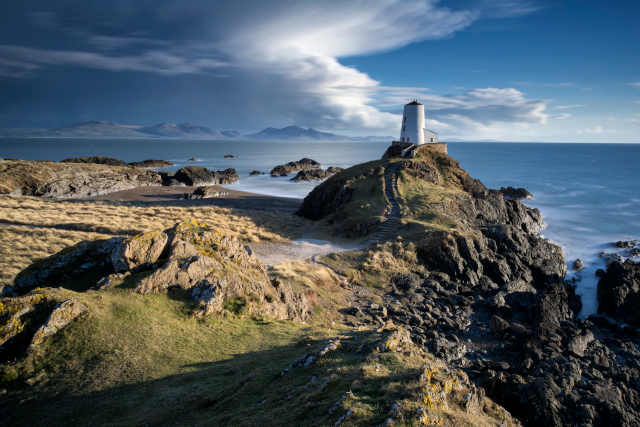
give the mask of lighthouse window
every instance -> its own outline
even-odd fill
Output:
[[[431,138],[431,142],[434,142],[434,138]]]
[[[408,143],[410,138],[408,137],[407,137],[407,141]]]
[[[403,143],[405,138],[403,137],[402,137],[402,141]]]
[[[404,117],[404,121],[405,123],[407,118],[405,117]]]
[[[405,131],[406,129],[406,125],[405,127],[404,125],[402,130]]]

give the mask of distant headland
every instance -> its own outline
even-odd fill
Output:
[[[296,126],[290,126],[279,129],[269,127],[257,133],[244,136],[235,131],[217,131],[207,127],[199,126],[190,123],[180,124],[173,124],[163,123],[149,127],[130,125],[124,125],[103,121],[92,120],[78,123],[64,127],[45,130],[12,130],[0,131],[0,137],[27,138],[86,138],[109,139],[179,139],[202,140],[278,140],[301,141],[389,141],[394,138],[390,136],[379,137],[375,136],[353,137],[317,131],[311,128],[307,129]]]

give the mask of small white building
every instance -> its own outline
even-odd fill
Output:
[[[405,105],[404,108],[402,123],[400,138],[399,142],[408,142],[418,146],[427,143],[438,143],[438,135],[435,133],[425,128],[425,124],[424,105],[415,100],[414,101]]]

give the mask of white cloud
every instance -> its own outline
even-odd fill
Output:
[[[581,107],[585,107],[587,105],[580,104],[578,105],[563,105],[552,107],[550,108],[555,109],[565,109]]]
[[[578,130],[577,132],[578,134],[589,133],[594,134],[613,133],[619,133],[619,131],[615,130],[607,130],[603,129],[603,127],[598,125],[593,128],[586,128],[582,130]]]
[[[79,67],[120,72],[144,72],[172,76],[183,74],[209,74],[230,76],[221,83],[212,82],[220,99],[231,100],[234,109],[257,105],[272,117],[284,118],[296,124],[324,129],[398,130],[399,116],[378,108],[399,106],[416,97],[420,98],[428,111],[428,126],[438,129],[457,127],[495,131],[500,123],[546,123],[549,116],[544,111],[549,101],[524,98],[525,94],[513,88],[487,88],[470,90],[461,95],[437,96],[425,88],[385,87],[365,73],[340,63],[338,58],[388,51],[416,42],[450,37],[482,17],[501,18],[525,14],[538,9],[522,2],[480,1],[474,9],[453,10],[443,6],[436,0],[327,0],[294,0],[270,3],[240,0],[230,3],[214,3],[202,0],[168,1],[158,3],[154,10],[159,21],[168,28],[186,15],[210,29],[207,39],[178,41],[152,39],[151,33],[128,30],[120,35],[91,33],[89,24],[76,29],[49,13],[32,15],[32,21],[41,28],[64,33],[66,37],[76,37],[71,49],[46,50],[22,46],[0,46],[0,75],[14,77],[37,76],[40,69],[55,66]],[[128,18],[137,14],[148,20],[148,10],[135,3],[118,13]],[[553,86],[567,86],[573,83],[560,83]]]
[[[549,118],[556,119],[566,119],[572,117],[572,115],[570,114],[565,113],[563,114],[553,115],[549,116]]]
[[[640,82],[638,83],[631,83],[630,85],[638,87],[640,87]]]

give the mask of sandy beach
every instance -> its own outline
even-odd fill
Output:
[[[204,199],[188,200],[178,198],[184,194],[191,194],[198,187],[180,187],[149,186],[115,192],[104,195],[73,200],[146,202],[146,203],[171,204],[177,203],[189,205],[214,206],[228,208],[262,210],[273,210],[294,213],[302,203],[302,199],[294,198],[285,198],[239,191],[219,186],[213,186],[217,191],[229,193],[227,196]]]

